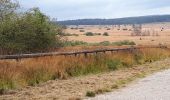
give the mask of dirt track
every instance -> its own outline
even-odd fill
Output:
[[[139,81],[138,83],[128,87],[112,93],[104,94],[106,95],[101,95],[89,100],[170,100],[170,70],[166,70],[155,74],[151,76],[145,78]]]
[[[0,96],[0,100],[25,100],[23,99],[28,100],[75,100],[75,98],[88,98],[86,97],[85,96],[87,91],[94,91],[105,88],[111,88],[116,81],[129,78],[130,77],[132,77],[140,73],[146,72],[147,73],[153,72],[157,71],[161,69],[165,69],[170,68],[170,59],[165,59],[167,60],[158,61],[153,63],[137,66],[131,67],[133,68],[123,69],[119,70],[108,73],[103,73],[96,75],[91,75],[73,78],[70,78],[66,80],[55,80],[49,81],[38,86],[34,87],[26,87],[22,89],[15,90],[10,92],[6,95],[4,95]]]

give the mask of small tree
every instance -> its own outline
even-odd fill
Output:
[[[62,34],[62,28],[58,26],[57,27],[52,24],[47,16],[46,17],[43,13],[42,14],[38,8],[34,8],[22,14],[19,14],[15,13],[15,16],[10,16],[10,17],[7,21],[6,19],[1,22],[0,25],[0,51],[2,51],[9,54],[18,53],[30,53],[34,52],[45,51],[60,45],[61,43],[60,35]]]

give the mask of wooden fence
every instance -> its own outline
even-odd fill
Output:
[[[96,54],[101,52],[105,53],[107,52],[111,52],[118,51],[116,52],[121,51],[132,51],[136,49],[151,48],[168,48],[165,46],[142,46],[144,47],[140,46],[142,47],[137,46],[139,47],[135,47],[121,48],[106,49],[90,50],[79,51],[73,52],[57,52],[41,53],[25,54],[9,55],[0,55],[0,60],[11,59],[17,59],[15,60],[26,58],[35,58],[49,56],[59,56],[63,55],[66,56],[73,55],[78,56],[76,55],[84,54],[86,56],[89,54],[95,53]]]

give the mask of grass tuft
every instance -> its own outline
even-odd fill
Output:
[[[111,88],[114,89],[118,89],[120,87],[116,84],[113,84]]]
[[[88,91],[86,93],[87,98],[88,97],[95,97],[96,94],[94,93],[96,92]]]
[[[111,89],[107,88],[101,88],[103,89],[99,89],[94,92],[97,94],[102,94],[107,92],[111,92]]]

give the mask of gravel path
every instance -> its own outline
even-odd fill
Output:
[[[170,100],[170,70],[166,70],[166,71],[159,72],[151,76],[145,78],[138,81],[137,84],[132,85],[118,91],[110,93],[104,95],[100,95],[94,98],[88,100]]]

